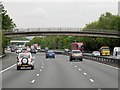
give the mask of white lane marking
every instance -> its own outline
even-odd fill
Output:
[[[95,81],[92,79],[89,80],[93,83]]]
[[[43,65],[42,68],[44,68]]]
[[[37,74],[37,78],[39,75],[40,74]]]
[[[81,69],[79,68],[79,70],[83,70]]]
[[[71,64],[72,66],[72,63]]]
[[[95,62],[97,61],[93,61],[92,60],[92,64],[93,62],[98,64],[102,65],[113,68],[118,70],[120,68],[114,67],[103,63]],[[88,59],[87,61],[91,62]]]
[[[2,73],[12,68],[18,64],[15,64],[1,71],[0,72],[1,73]]]
[[[87,75],[85,72],[84,75]]]
[[[35,80],[32,80],[31,82],[32,84],[35,83]]]
[[[76,65],[75,67],[77,67]]]
[[[42,71],[41,69],[40,72]]]

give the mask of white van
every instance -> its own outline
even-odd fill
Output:
[[[115,58],[120,58],[120,47],[114,47],[113,52],[113,56],[117,57]]]

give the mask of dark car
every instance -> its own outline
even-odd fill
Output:
[[[11,52],[15,52],[16,50],[16,48],[11,48]]]
[[[48,50],[46,53],[46,58],[55,58],[55,54],[52,50]]]
[[[30,52],[36,54],[37,52],[37,50],[35,49],[31,49]]]

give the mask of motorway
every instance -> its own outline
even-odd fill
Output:
[[[109,67],[109,66],[92,61],[84,59],[82,62],[75,61],[71,62],[69,62],[69,58],[68,56],[60,55],[56,55],[56,58],[54,59],[46,59],[44,53],[39,53],[32,55],[35,56],[35,69],[33,70],[21,70],[17,71],[16,68],[16,59],[17,55],[14,53],[7,53],[7,56],[3,58],[2,63],[2,71],[0,71],[0,75],[2,72],[2,88],[118,88],[118,69],[113,67]]]

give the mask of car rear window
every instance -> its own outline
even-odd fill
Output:
[[[48,51],[48,53],[53,53],[53,51]]]
[[[71,51],[74,53],[81,53],[81,51]]]
[[[30,58],[30,55],[28,54],[21,54],[20,53],[19,58]]]

